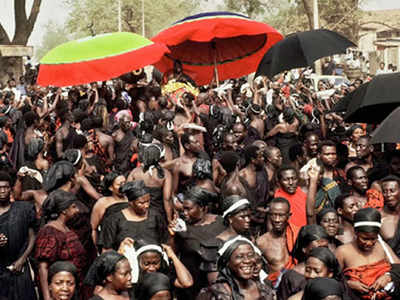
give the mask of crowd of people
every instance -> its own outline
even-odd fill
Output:
[[[154,70],[150,77],[142,69],[109,81],[71,87],[67,89],[37,86],[31,70],[17,82],[11,78],[0,92],[0,300],[61,300],[174,299],[291,300],[398,299],[400,286],[400,153],[396,144],[370,145],[371,124],[346,124],[341,113],[332,109],[338,101],[363,83],[362,79],[338,86],[328,81],[317,85],[320,90],[334,90],[328,98],[320,99],[306,68],[276,76],[273,81],[263,77],[249,81],[243,78],[198,87],[177,61],[172,72],[163,75]]]

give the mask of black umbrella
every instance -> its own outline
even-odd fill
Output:
[[[333,106],[332,111],[335,112],[347,112],[349,106],[351,102],[357,101],[361,101],[364,98],[369,82],[366,82],[358,88],[348,94],[342,98]]]
[[[371,144],[380,143],[396,143],[400,142],[400,106],[392,112],[387,117],[372,134]]]
[[[338,33],[324,29],[323,29],[294,33],[289,35],[269,49],[261,61],[256,72],[256,77],[260,75],[265,75],[272,79],[275,75],[280,73],[283,71],[301,67],[311,66],[316,59],[340,53],[346,53],[346,49],[350,47],[356,47],[356,45],[352,42]]]
[[[346,114],[344,118],[347,122],[358,122],[376,124],[381,122],[396,108],[400,105],[400,72],[396,73],[384,74],[375,76],[367,85],[365,92],[356,93],[349,104]]]

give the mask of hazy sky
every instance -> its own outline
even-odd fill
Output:
[[[50,20],[63,25],[68,13],[64,4],[64,0],[42,0],[41,10],[40,11],[37,22],[29,41],[29,45],[34,45],[32,46],[40,45],[43,33],[43,28]],[[0,21],[1,23],[12,38],[15,27],[13,14],[14,0],[0,0]],[[384,9],[400,9],[400,0],[365,0],[367,4],[363,6],[363,9],[371,10]],[[27,0],[26,4],[28,14],[34,0]],[[110,3],[114,3],[115,0],[110,0]]]

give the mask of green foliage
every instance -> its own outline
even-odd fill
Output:
[[[66,4],[72,9],[67,24],[68,32],[75,33],[80,37],[91,35],[90,25],[95,34],[118,31],[118,1],[100,0],[66,0]],[[145,14],[145,33],[146,37],[151,37],[170,25],[175,21],[191,14],[198,5],[198,1],[192,0],[144,0]],[[142,0],[121,0],[122,12],[122,30],[142,34]]]

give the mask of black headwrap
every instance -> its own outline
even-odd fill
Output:
[[[222,207],[224,219],[241,211],[250,207],[250,203],[248,200],[241,196],[237,195],[231,195],[223,199]]]
[[[113,250],[104,253],[97,257],[92,264],[89,269],[85,278],[84,283],[85,284],[90,286],[94,286],[98,285],[103,286],[106,277],[112,274],[116,271],[116,266],[118,262],[126,258],[126,257]]]
[[[136,181],[128,182],[123,185],[120,189],[121,192],[126,195],[129,201],[133,201],[149,193],[145,185],[143,180],[138,180]]]
[[[27,152],[29,160],[35,160],[38,154],[42,151],[44,146],[44,142],[43,139],[39,138],[32,138],[28,146]]]
[[[82,159],[82,154],[80,150],[78,149],[69,149],[65,151],[63,155],[63,159],[70,162],[71,163],[75,166],[77,166]]]
[[[342,275],[340,266],[338,261],[336,257],[329,248],[323,247],[318,247],[311,250],[308,256],[308,258],[312,257],[316,258],[325,264],[329,271],[333,273],[333,277],[339,281],[343,280],[343,276]]]
[[[50,193],[43,203],[42,207],[43,215],[46,221],[53,220],[57,219],[60,213],[71,206],[75,202],[77,201],[75,194],[58,189]]]
[[[150,300],[152,296],[153,296],[158,292],[168,290],[169,292],[171,288],[170,284],[170,280],[169,277],[162,273],[156,272],[151,272],[153,273],[148,273],[144,275],[142,280],[138,285],[138,299],[145,300]]]
[[[50,192],[60,187],[66,183],[74,176],[75,172],[74,167],[71,162],[66,161],[63,160],[56,162],[49,170],[45,178],[43,186],[45,191]]]
[[[212,171],[211,162],[208,160],[202,159],[200,158],[195,161],[192,168],[192,172],[194,177],[201,180],[203,179],[207,179],[207,178],[212,180]]]
[[[218,252],[219,256],[217,263],[218,273],[217,282],[223,282],[227,283],[230,287],[232,291],[232,300],[240,300],[244,297],[241,295],[239,287],[234,279],[234,274],[228,266],[231,256],[236,249],[241,245],[248,244],[254,249],[256,249],[254,245],[250,241],[243,237],[238,236],[224,243],[220,248]],[[261,254],[259,251],[258,249],[258,253]]]
[[[337,295],[343,298],[344,292],[342,284],[336,280],[331,278],[317,278],[308,280],[303,295],[302,300],[310,300],[308,299],[317,300],[321,300],[328,296]]]
[[[71,273],[74,276],[77,286],[78,284],[77,269],[74,264],[68,261],[56,261],[58,262],[54,262],[49,268],[48,273],[48,282],[50,283],[54,275],[55,275],[60,272],[67,272]]]
[[[337,214],[337,211],[333,208],[325,208],[323,209],[317,214],[316,219],[317,224],[320,224],[324,216],[328,213],[332,212],[336,214]]]
[[[144,172],[151,171],[153,167],[157,169],[158,173],[158,177],[161,179],[164,178],[164,172],[163,168],[159,165],[159,162],[163,154],[163,150],[162,145],[152,144],[150,144],[150,145],[144,148],[143,147],[141,161],[143,164],[143,170]]]
[[[324,239],[329,240],[329,237],[326,232],[324,228],[318,225],[314,224],[310,225],[307,225],[302,227],[299,233],[297,238],[292,252],[292,256],[295,258],[300,262],[301,262],[305,260],[305,254],[303,253],[303,249],[307,247],[311,242],[318,240]]]
[[[184,197],[185,200],[188,200],[193,202],[197,204],[201,207],[205,207],[208,203],[213,202],[217,199],[217,194],[209,191],[203,188],[195,186],[185,192]]]

